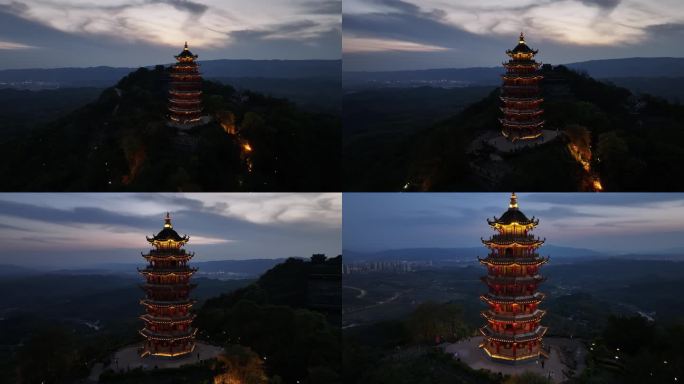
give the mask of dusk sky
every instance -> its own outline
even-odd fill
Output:
[[[133,0],[0,0],[0,54],[3,58],[0,69],[15,68],[48,68],[72,66],[80,67],[104,65],[113,66],[137,66],[170,63],[187,40],[192,51],[200,56],[200,60],[221,59],[339,59],[341,55],[341,2],[337,0]]]
[[[462,67],[495,67],[506,59],[505,50],[513,48],[521,31],[525,31],[529,45],[540,50],[538,57],[544,63],[559,64],[596,59],[632,57],[684,57],[684,3],[680,0],[392,0],[343,0],[343,64],[345,70],[387,70]]]
[[[315,253],[324,253],[330,256],[341,254],[341,194],[244,194],[240,193],[222,194],[113,194],[103,193],[81,194],[0,194],[0,264],[55,268],[89,267],[102,263],[143,263],[140,253],[151,248],[144,237],[159,233],[163,226],[163,217],[168,210],[171,214],[174,228],[180,235],[187,234],[191,237],[186,249],[196,252],[195,261],[296,257],[309,257]]]
[[[666,252],[675,248],[684,249],[684,194],[674,193],[643,194],[625,193],[546,193],[518,193],[519,209],[529,217],[535,216],[541,221],[534,234],[547,240],[547,244],[590,249],[607,253]],[[372,252],[391,249],[431,247],[437,248],[482,246],[479,238],[485,238],[494,233],[485,220],[504,213],[508,208],[510,193],[445,193],[367,194],[345,193],[343,199],[343,246],[345,250]]]

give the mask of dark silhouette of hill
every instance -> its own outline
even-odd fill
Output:
[[[209,300],[199,309],[195,325],[202,330],[200,336],[220,345],[235,343],[250,347],[261,356],[268,356],[264,361],[268,374],[280,376],[286,382],[339,383],[341,375],[340,346],[341,298],[341,256],[327,259],[322,255],[315,255],[309,260],[291,258],[269,270],[251,285]],[[321,295],[321,290],[329,293]]]
[[[228,116],[228,125],[236,124],[237,134],[227,134],[217,120],[184,133],[166,126],[165,121],[168,77],[167,68],[159,66],[152,70],[141,68],[120,80],[115,87],[106,88],[96,101],[39,128],[0,141],[0,146],[7,159],[0,167],[5,190],[37,191],[51,190],[70,191],[291,191],[339,191],[339,152],[340,135],[338,119],[333,115],[307,112],[287,101],[248,91],[236,91],[233,87],[208,81],[203,81],[203,104],[205,113],[211,117]],[[250,144],[251,152],[244,152],[244,143]]]
[[[345,146],[345,154],[352,154],[350,160],[345,159],[345,175],[347,190],[401,190],[408,182],[413,190],[494,190],[578,191],[586,188],[586,174],[579,163],[570,155],[565,138],[535,148],[504,154],[496,169],[496,178],[482,169],[492,164],[491,149],[471,153],[468,149],[472,142],[485,133],[499,131],[500,103],[498,89],[483,99],[472,104],[460,113],[435,124],[411,131],[396,131],[392,143],[378,142],[373,154],[359,153],[354,157],[354,147]],[[585,127],[590,137],[593,156],[591,164],[607,191],[675,191],[684,188],[684,181],[671,175],[684,166],[684,149],[678,144],[684,137],[684,107],[649,95],[634,95],[627,89],[596,80],[585,74],[575,72],[563,66],[554,67],[544,66],[544,109],[547,129],[563,131],[574,126]]]

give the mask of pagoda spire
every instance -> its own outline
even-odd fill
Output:
[[[511,195],[510,199],[509,208],[512,209],[518,209],[517,197],[514,191]]]
[[[186,51],[188,50],[188,46],[187,41],[185,41],[184,48],[185,52]],[[522,34],[521,35],[522,37]]]
[[[525,43],[524,34],[522,30],[519,37],[519,42],[520,44],[524,44]]]
[[[173,228],[171,221],[170,213],[168,211],[166,214],[164,228]]]

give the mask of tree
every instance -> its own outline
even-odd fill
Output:
[[[452,303],[440,304],[428,301],[419,305],[416,309],[410,316],[407,322],[407,326],[412,339],[416,342],[421,343],[433,343],[439,340],[449,340],[454,341],[459,339],[467,334],[467,327],[463,321],[462,316],[462,309],[458,306]]]
[[[266,384],[268,379],[264,371],[262,359],[253,351],[249,348],[233,344],[231,344],[225,347],[225,352],[217,358],[219,364],[223,366],[224,372],[214,377],[214,384]]]
[[[512,376],[505,380],[503,384],[551,384],[552,382],[551,380],[540,375],[532,372],[527,371],[519,375]]]

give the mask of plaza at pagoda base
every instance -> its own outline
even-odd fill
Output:
[[[480,347],[484,340],[483,336],[475,336],[453,343],[448,343],[441,345],[441,349],[455,360],[465,364],[475,370],[484,369],[497,374],[508,375],[519,375],[529,371],[549,379],[554,383],[561,383],[566,381],[571,377],[578,377],[586,367],[585,359],[588,353],[586,348],[581,340],[556,337],[546,337],[544,345],[544,352],[539,358],[526,360],[520,363],[509,363],[499,360],[488,358]]]

